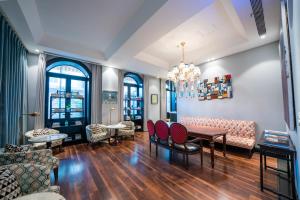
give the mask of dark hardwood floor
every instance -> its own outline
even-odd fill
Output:
[[[97,145],[93,147],[83,144],[64,147],[64,152],[55,155],[60,158],[59,177],[59,184],[61,188],[61,194],[65,196],[67,200],[84,199],[141,199],[145,200],[150,199],[212,199],[229,200],[249,199],[253,200],[262,199],[276,199],[276,196],[267,192],[262,193],[259,188],[259,156],[256,152],[250,160],[246,155],[239,155],[229,151],[226,158],[223,157],[221,151],[216,151],[215,168],[211,169],[210,162],[209,150],[205,147],[204,159],[204,163],[201,168],[199,155],[190,155],[189,170],[184,169],[181,154],[176,155],[176,159],[171,165],[169,162],[169,151],[161,148],[159,150],[159,155],[157,159],[155,157],[155,149],[153,145],[151,157],[149,153],[148,133],[137,133],[134,141],[129,139],[124,141],[119,146],[111,146],[107,144]],[[275,188],[275,177],[268,175],[266,183]],[[268,160],[268,164],[275,165],[276,160]]]

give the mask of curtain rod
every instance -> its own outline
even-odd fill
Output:
[[[103,64],[90,61],[83,59],[76,58],[69,56],[62,55],[49,52],[45,51],[42,52],[45,54],[51,56],[61,57],[74,60],[82,62],[89,64],[99,65],[102,66],[106,66],[104,65]],[[113,66],[112,68],[114,68]]]

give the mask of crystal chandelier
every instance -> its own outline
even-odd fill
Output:
[[[194,67],[196,66],[192,63],[188,65],[184,63],[185,53],[184,55],[184,50],[185,42],[181,42],[182,54],[182,59],[179,65],[175,67],[170,71],[168,73],[168,79],[174,82],[176,86],[177,92],[179,93],[179,97],[183,97],[185,95],[190,97],[194,97],[196,92],[197,84],[200,78],[201,73],[199,67]]]

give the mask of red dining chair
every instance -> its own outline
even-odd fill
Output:
[[[202,139],[198,138],[192,140],[188,140],[188,132],[186,128],[186,127],[179,123],[172,123],[171,128],[170,126],[170,131],[172,142],[171,149],[172,147],[171,158],[173,157],[173,151],[177,151],[178,152],[183,153],[183,159],[186,165],[187,169],[189,165],[188,162],[188,155],[193,154],[200,153],[201,165],[203,164],[203,154]],[[194,142],[200,142],[200,145],[195,144]]]
[[[156,157],[158,153],[158,145],[162,146],[169,149],[170,148],[169,137],[169,127],[167,123],[162,120],[158,120],[155,124],[155,129],[157,138],[156,153]]]
[[[151,143],[154,143],[156,146],[157,141],[155,133],[155,126],[152,120],[148,120],[147,123],[147,127],[149,135],[149,140],[150,154],[151,156]]]

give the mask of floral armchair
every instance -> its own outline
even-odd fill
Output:
[[[30,164],[18,163],[16,164],[15,164],[0,166],[0,169],[6,168],[6,169],[10,170],[15,177],[20,186],[21,192],[21,196],[37,192],[54,192],[59,193],[60,189],[59,186],[50,186],[50,169],[46,166],[34,164]]]
[[[106,127],[105,129],[105,125],[101,124],[92,124],[87,126],[86,127],[86,134],[88,142],[93,144],[104,140],[108,140],[109,144],[110,142],[110,135],[107,129]]]
[[[123,121],[122,124],[124,124],[126,127],[122,129],[119,130],[118,135],[121,136],[131,136],[133,139],[134,141],[135,131],[135,126],[134,122],[130,121]]]
[[[55,178],[55,182],[57,185],[58,179],[58,175],[59,159],[53,156],[52,154],[52,150],[48,149],[41,149],[43,150],[38,150],[22,152],[8,153],[0,153],[0,166],[8,165],[13,164],[20,163],[24,163],[22,164],[28,163],[40,165],[43,165],[49,168],[49,170],[53,169]]]
[[[25,133],[25,137],[30,138],[36,137],[44,135],[54,134],[58,134],[59,132],[58,130],[46,128],[42,128],[44,129],[38,129],[29,131]],[[64,140],[56,140],[51,142],[51,148],[53,148],[57,147],[61,148],[63,141]],[[36,149],[45,149],[47,147],[46,144],[47,143],[34,143],[33,146]]]

